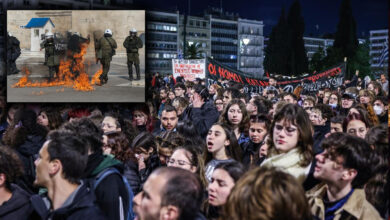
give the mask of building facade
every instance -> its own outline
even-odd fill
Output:
[[[3,0],[3,7],[9,9],[25,9],[29,8],[38,9],[74,9],[72,10],[81,9],[110,9],[121,8],[125,6],[129,6],[133,4],[133,0],[65,0],[67,1],[61,0]]]
[[[176,59],[178,56],[179,34],[179,12],[174,13],[170,12],[152,11],[146,11],[146,48],[147,52],[146,56],[147,62],[146,71],[150,73],[158,72],[164,74],[172,73],[172,59]]]
[[[334,40],[332,39],[317,38],[311,37],[303,37],[304,43],[304,45],[309,62],[310,61],[314,54],[320,50],[320,49],[324,51],[325,57],[327,54],[327,49],[332,46],[333,46]]]
[[[370,43],[370,61],[372,73],[378,77],[381,73],[389,74],[388,73],[388,29],[382,29],[380,30],[371,30],[369,39]]]
[[[199,51],[201,51],[201,56],[204,58],[211,56],[211,43],[210,20],[202,17],[189,16],[188,15],[186,19],[184,15],[180,15],[179,46],[179,57],[183,57],[184,51],[184,37],[186,38],[186,42],[190,45],[194,44],[197,45]],[[185,24],[185,19],[186,21],[186,27]]]
[[[254,77],[262,77],[264,73],[263,62],[263,50],[264,46],[263,27],[264,26],[262,21],[258,21],[238,18],[238,37],[239,41],[238,56],[238,70],[239,70],[252,75]]]

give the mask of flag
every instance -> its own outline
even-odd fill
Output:
[[[384,63],[387,62],[388,58],[388,37],[385,42],[384,40],[383,46],[383,50],[382,48],[381,54],[379,58],[379,67],[385,66],[384,65]]]

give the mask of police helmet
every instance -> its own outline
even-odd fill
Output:
[[[130,33],[136,33],[138,31],[134,28],[133,27],[130,31]]]
[[[13,36],[11,32],[8,32],[8,36],[11,37]]]
[[[104,33],[104,34],[108,34],[112,35],[112,31],[110,29],[106,29]]]
[[[48,33],[47,32],[45,36],[47,37],[45,38],[53,38],[54,37],[53,33],[49,32]]]
[[[80,36],[80,33],[78,32],[74,32],[74,35]]]

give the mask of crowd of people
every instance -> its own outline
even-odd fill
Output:
[[[268,86],[260,93],[246,94],[242,85],[233,82],[221,81],[215,84],[206,86],[204,80],[198,79],[194,82],[168,76],[164,78],[156,74],[149,82],[147,102],[140,104],[26,104],[6,103],[4,90],[0,97],[0,219],[185,219],[298,219],[389,219],[389,202],[388,95],[388,81],[384,75],[377,81],[363,83],[357,79],[348,81],[336,89],[322,88],[315,92],[308,92],[299,87],[291,93],[279,89],[276,78],[270,78]]]

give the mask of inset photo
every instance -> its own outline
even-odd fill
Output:
[[[11,58],[7,60],[7,102],[111,102],[116,103],[145,102],[145,10],[139,10],[52,10],[7,10],[7,57]]]

